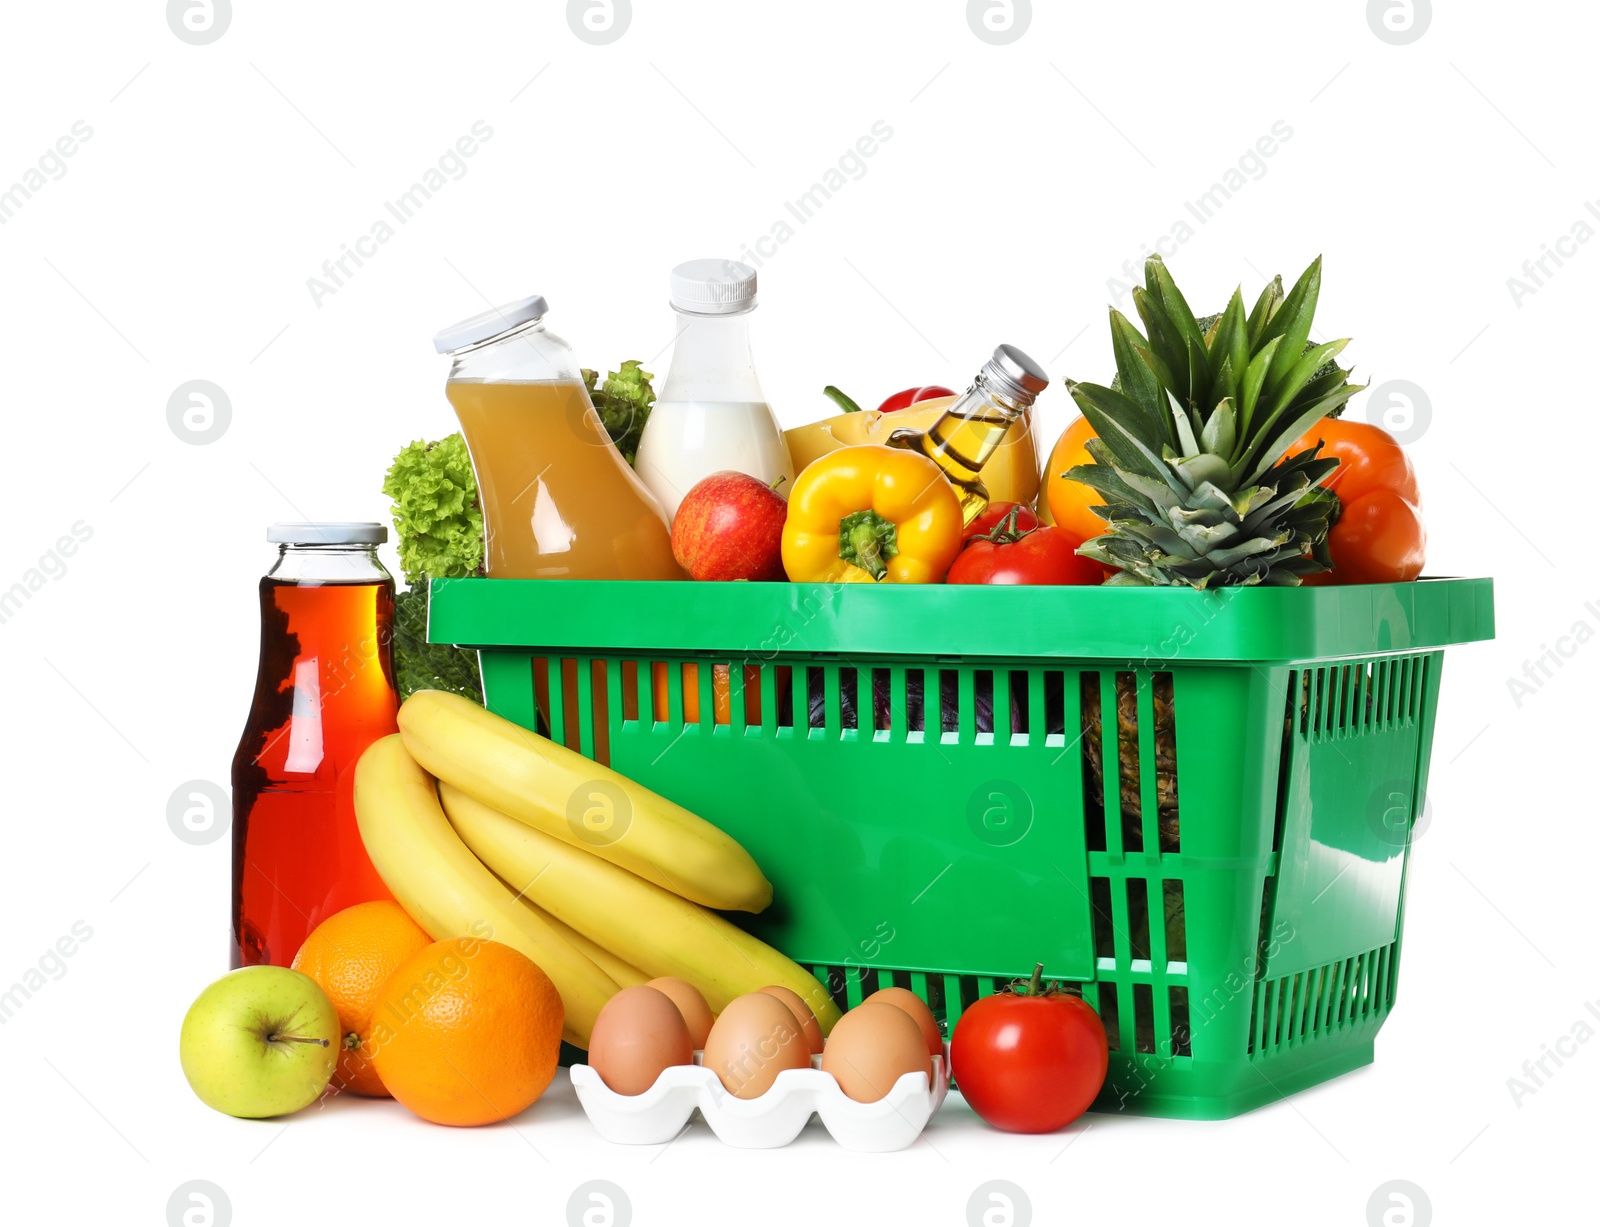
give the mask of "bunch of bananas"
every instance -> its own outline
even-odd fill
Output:
[[[565,1039],[585,1049],[599,1009],[618,989],[666,975],[689,981],[717,1012],[733,998],[767,985],[784,985],[802,996],[827,1031],[840,1013],[814,976],[711,909],[759,912],[772,900],[771,886],[747,852],[721,829],[615,772],[489,712],[465,697],[440,691],[418,691],[401,706],[398,733],[374,742],[356,766],[355,804],[361,837],[374,866],[398,902],[435,940],[470,937],[499,941],[524,953],[552,978],[565,1006]]]

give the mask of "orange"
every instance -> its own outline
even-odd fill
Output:
[[[1108,525],[1089,508],[1104,505],[1105,499],[1100,493],[1079,482],[1066,480],[1061,475],[1076,465],[1095,463],[1086,446],[1087,440],[1097,437],[1087,419],[1080,415],[1071,422],[1054,446],[1045,469],[1045,499],[1053,523],[1081,543],[1108,531]]]
[[[369,1026],[378,992],[401,963],[429,945],[431,937],[394,901],[378,901],[354,905],[330,916],[308,935],[291,966],[309,976],[324,990],[337,1011],[341,1033],[345,1038],[333,1079],[334,1084],[362,1095],[385,1097],[388,1093],[374,1067],[369,1039]]]
[[[420,1117],[435,1123],[462,1126],[490,1123],[514,1117],[538,1099],[554,1078],[565,1016],[558,991],[545,972],[520,952],[498,942],[467,938],[436,942],[411,957],[396,970],[380,992],[373,1012],[371,1036],[376,1068],[391,1095]]]
[[[714,664],[713,669],[713,712],[715,725],[731,724],[731,669],[730,665]],[[700,723],[700,694],[698,665],[685,662],[681,667],[683,718],[686,724]],[[744,670],[744,720],[747,725],[761,724],[760,687],[760,666],[745,665]],[[668,665],[664,662],[653,662],[651,667],[652,693],[655,720],[662,721],[668,719]]]

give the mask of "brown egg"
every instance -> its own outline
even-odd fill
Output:
[[[593,1027],[587,1061],[610,1089],[622,1095],[639,1095],[651,1088],[663,1070],[674,1065],[692,1065],[693,1049],[688,1028],[671,997],[647,985],[639,985],[621,989],[601,1008]]]
[[[804,1069],[810,1066],[810,1052],[803,1033],[788,1007],[775,996],[758,992],[735,998],[718,1016],[704,1047],[703,1066],[714,1071],[722,1084],[735,1098],[754,1099],[770,1089],[779,1073],[788,1069]]]
[[[813,1012],[802,997],[794,991],[784,986],[768,985],[756,991],[770,995],[785,1003],[801,1027],[811,1054],[820,1054],[823,1050],[823,1037],[820,1025]]]
[[[890,1004],[866,1002],[845,1014],[829,1035],[822,1057],[821,1069],[833,1076],[846,1096],[858,1102],[873,1102],[884,1098],[902,1075],[919,1071],[932,1082],[931,1059],[922,1033],[910,1015]]]
[[[873,993],[863,1003],[889,1004],[905,1011],[920,1028],[931,1056],[941,1056],[944,1052],[942,1032],[932,1011],[917,994],[905,988],[889,987]]]
[[[707,1002],[698,989],[686,981],[675,977],[660,977],[649,981],[646,986],[656,989],[666,995],[674,1002],[687,1025],[693,1047],[697,1049],[703,1049],[715,1018]]]

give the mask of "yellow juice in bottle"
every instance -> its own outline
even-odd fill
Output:
[[[445,391],[458,416],[474,464],[485,521],[487,574],[501,578],[681,579],[684,575],[672,556],[669,530],[656,501],[609,440],[582,383],[572,380],[449,379]]]

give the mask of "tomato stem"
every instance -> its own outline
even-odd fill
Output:
[[[1043,963],[1037,963],[1030,977],[1026,980],[1018,979],[1011,982],[1003,991],[1018,997],[1048,997],[1063,993],[1062,983],[1058,980],[1046,981],[1043,976],[1044,968]]]
[[[1022,504],[1014,504],[1004,517],[988,533],[975,535],[968,542],[980,540],[986,541],[998,546],[1016,544],[1036,530],[1031,528],[1023,530],[1018,529],[1018,518],[1023,509]]]

